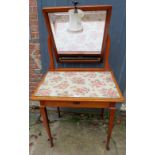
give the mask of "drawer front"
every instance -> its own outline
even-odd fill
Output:
[[[61,102],[55,101],[45,101],[43,102],[45,106],[58,107],[64,107],[79,108],[104,108],[109,107],[109,102],[80,102],[76,101],[72,102],[65,102],[59,101]]]

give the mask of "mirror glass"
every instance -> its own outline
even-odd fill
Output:
[[[58,54],[65,54],[72,53],[79,54],[77,53],[85,54],[89,53],[96,54],[100,54],[101,52],[102,45],[104,33],[106,18],[106,11],[83,11],[84,15],[81,18],[81,22],[83,29],[83,30],[77,32],[73,32],[68,30],[69,24],[69,14],[68,12],[64,12],[48,13],[49,18],[51,27],[55,42]]]

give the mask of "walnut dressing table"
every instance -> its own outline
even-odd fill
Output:
[[[124,102],[124,97],[123,97],[113,73],[110,67],[108,62],[110,43],[110,37],[108,34],[108,30],[111,12],[112,7],[105,5],[101,5],[97,6],[79,6],[80,9],[84,11],[106,11],[107,17],[102,16],[100,17],[104,17],[105,23],[101,25],[98,23],[94,23],[97,27],[104,26],[104,33],[100,32],[96,34],[100,37],[102,33],[103,38],[101,43],[100,42],[99,39],[94,40],[94,45],[92,44],[89,46],[91,50],[86,50],[89,49],[85,47],[88,42],[88,38],[82,41],[86,43],[77,47],[78,51],[72,51],[76,49],[69,45],[69,41],[66,42],[63,37],[67,37],[67,32],[60,28],[56,36],[54,29],[54,25],[50,22],[51,14],[56,12],[59,16],[58,12],[66,12],[73,7],[56,7],[44,8],[43,11],[48,31],[48,48],[50,60],[50,65],[49,69],[42,79],[40,83],[31,97],[32,100],[40,101],[40,111],[43,119],[43,123],[47,131],[48,136],[52,147],[53,145],[53,140],[48,121],[46,107],[60,107],[83,108],[108,108],[110,113],[109,118],[109,123],[107,136],[106,147],[109,150],[110,139],[114,122],[114,116],[116,108],[115,106],[117,102]],[[104,61],[104,65],[103,68],[55,68],[54,61],[54,55],[58,63],[62,63],[63,58],[67,55],[67,58],[72,55],[85,57],[85,59],[77,59],[77,61],[72,59],[68,59],[68,63],[71,62],[86,62],[93,63],[97,61],[92,61],[94,59],[87,59],[86,55],[99,58],[94,60],[100,61]],[[86,21],[84,24],[84,29],[88,24]],[[82,35],[82,37],[86,37],[83,34],[87,35],[85,31]],[[76,41],[71,45],[77,46]],[[62,22],[56,26],[61,27]],[[64,31],[62,37],[60,32],[61,31]],[[60,42],[64,41],[64,47]],[[80,39],[72,36],[75,40]],[[100,48],[96,45],[101,44],[101,46]],[[85,49],[82,52],[82,47]],[[94,30],[93,33],[97,33]],[[57,19],[60,20],[60,18]]]

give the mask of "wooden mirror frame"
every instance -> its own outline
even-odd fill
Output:
[[[78,6],[78,9],[80,9],[84,11],[106,11],[106,17],[104,33],[103,38],[101,49],[101,53],[99,55],[98,52],[81,52],[83,53],[77,52],[66,52],[65,54],[63,53],[58,53],[57,50],[54,38],[52,31],[51,25],[50,24],[50,20],[48,14],[49,13],[64,12],[68,12],[68,10],[73,9],[73,6],[49,7],[44,7],[42,10],[45,20],[47,28],[48,34],[48,41],[49,53],[50,55],[53,54],[49,52],[52,52],[53,52],[58,63],[67,62],[101,62],[104,60],[104,56],[107,55],[106,52],[106,50],[108,42],[108,36],[110,21],[112,10],[112,6],[110,5],[91,5],[87,6]],[[79,59],[75,60],[69,59],[63,59],[61,58],[73,57],[73,56],[78,58],[79,57],[85,57],[85,59]],[[92,59],[88,59],[87,57],[92,57]]]

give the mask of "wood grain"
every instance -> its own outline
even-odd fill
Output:
[[[109,110],[110,116],[109,114],[109,119],[108,132],[106,145],[106,149],[109,150],[110,150],[110,145],[109,147],[110,142],[110,138],[111,138],[112,131],[114,124],[114,118],[116,109],[115,105],[110,105]]]
[[[42,102],[40,106],[40,111],[43,121],[44,126],[48,134],[48,135],[50,142],[52,148],[53,146],[53,139],[51,133],[49,124],[48,119],[46,107],[42,105]]]
[[[53,102],[49,101],[44,101],[44,105],[51,107],[59,107],[57,106],[62,107],[77,108],[105,108],[109,107],[109,103],[107,102],[84,102],[80,101],[82,102],[74,101],[75,102],[71,101],[66,102],[68,101],[51,101]]]

